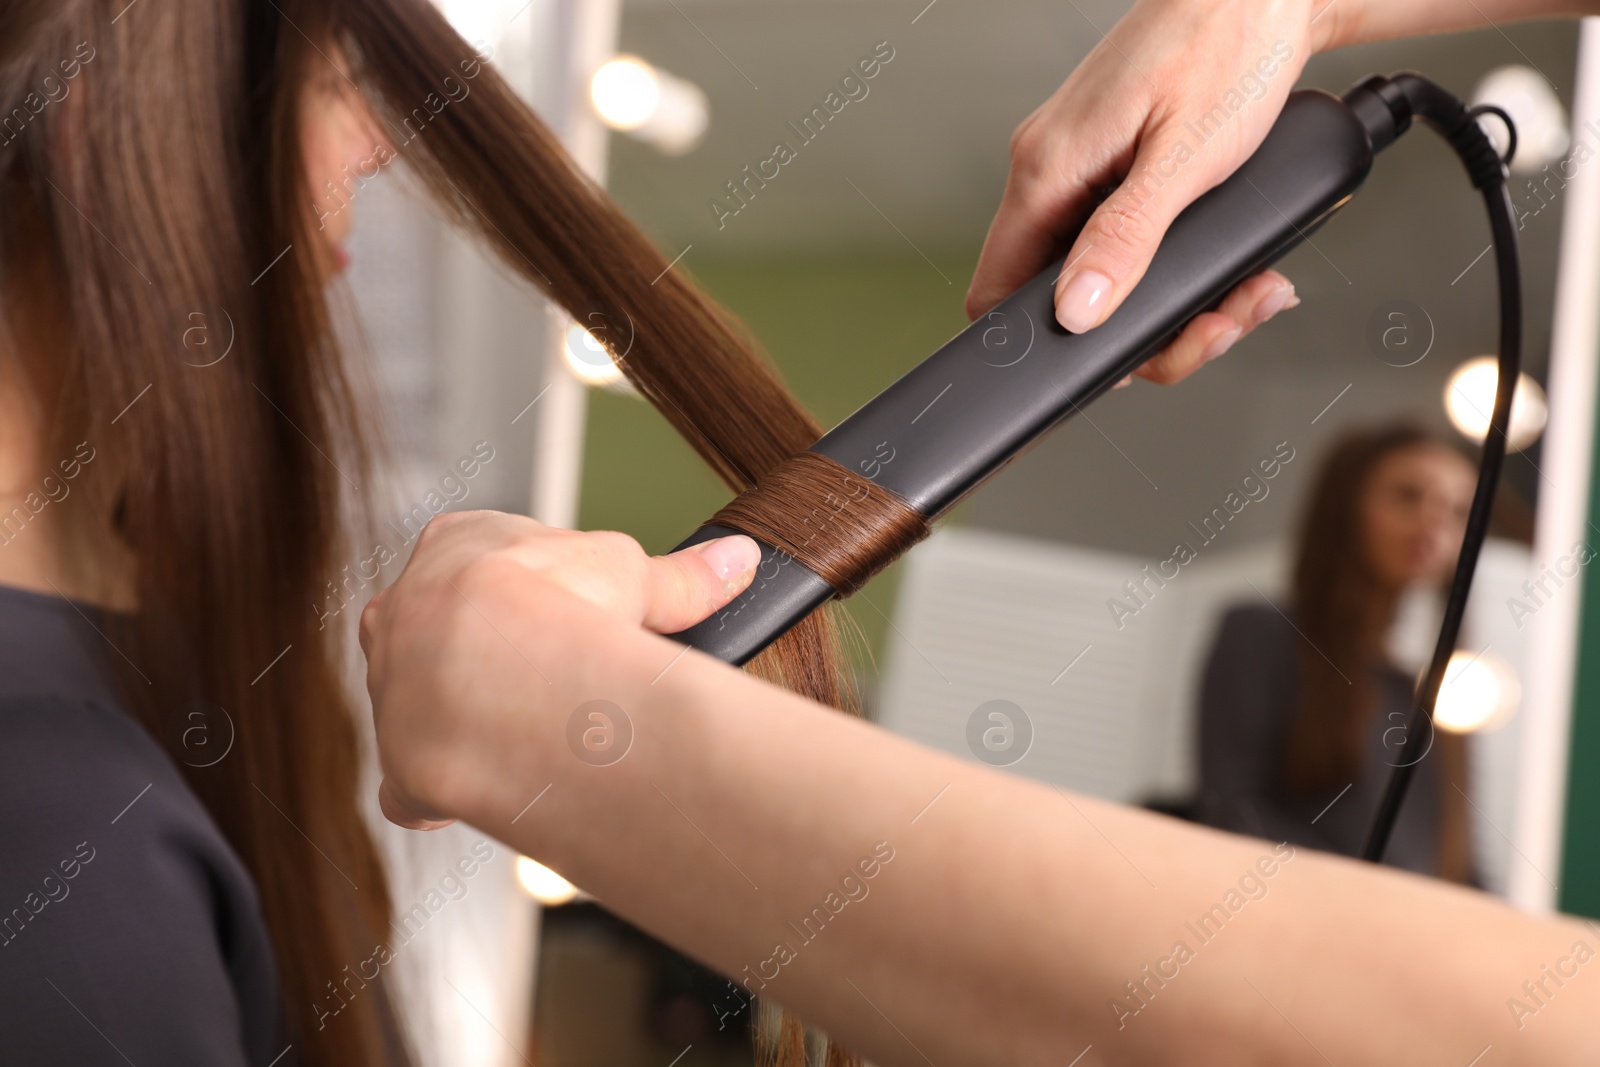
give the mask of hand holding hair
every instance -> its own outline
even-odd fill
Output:
[[[528,604],[536,604],[540,621],[567,628],[566,605],[598,608],[611,623],[664,633],[686,628],[726,605],[748,586],[760,557],[756,542],[745,536],[728,536],[664,556],[648,556],[633,538],[615,532],[578,532],[545,526],[529,518],[493,512],[462,512],[437,515],[424,530],[416,550],[397,582],[374,597],[362,612],[359,629],[380,736],[380,758],[386,775],[379,790],[382,809],[388,819],[413,830],[437,829],[453,821],[437,793],[430,754],[445,749],[464,732],[477,729],[462,698],[485,685],[477,670],[485,661],[484,649],[456,648],[464,628],[501,651],[514,651],[532,671],[532,697],[539,698],[539,679],[556,691],[556,663],[544,663],[540,644],[518,640]]]

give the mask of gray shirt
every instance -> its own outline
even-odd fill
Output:
[[[106,657],[114,654],[92,623],[98,613],[60,598],[0,587],[0,896],[0,1064],[267,1066],[286,1049],[280,1034],[279,995],[272,951],[253,881],[172,760],[126,712],[113,690]]]
[[[1405,725],[1412,705],[1413,680],[1390,665],[1375,668],[1370,676],[1375,698],[1365,764],[1353,782],[1310,793],[1290,793],[1282,779],[1289,729],[1298,698],[1298,661],[1305,639],[1286,618],[1270,605],[1250,605],[1231,609],[1222,620],[1203,679],[1200,716],[1200,821],[1223,829],[1348,855],[1358,855],[1393,764],[1415,757],[1396,746],[1405,733],[1392,733],[1385,745],[1385,731]],[[1441,808],[1441,773],[1438,759],[1423,757],[1415,773],[1387,850],[1386,863],[1426,874],[1436,874]]]

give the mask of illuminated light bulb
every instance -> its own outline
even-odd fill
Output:
[[[667,155],[682,155],[693,149],[701,140],[709,125],[709,105],[705,94],[697,85],[656,68],[637,56],[619,55],[606,62],[595,72],[590,82],[590,97],[595,110],[605,124],[653,146]]]
[[[637,129],[650,120],[658,110],[662,96],[662,81],[654,67],[636,56],[620,55],[604,63],[594,74],[590,83],[590,93],[595,109],[606,124],[618,130],[629,131]]]
[[[484,44],[492,49],[498,45],[511,18],[518,12],[512,5],[513,0],[434,0],[454,29],[468,42],[474,45]],[[518,1],[517,7],[523,7]]]
[[[1434,721],[1442,729],[1452,733],[1464,734],[1502,725],[1514,715],[1520,707],[1521,687],[1515,671],[1507,662],[1488,652],[1480,654],[1457,652],[1451,657],[1434,711]]]
[[[1571,143],[1567,118],[1559,99],[1547,80],[1537,70],[1521,65],[1507,65],[1492,70],[1480,80],[1473,92],[1472,105],[1491,104],[1501,107],[1512,119],[1518,133],[1518,148],[1509,166],[1518,175],[1532,174],[1559,160]],[[1509,143],[1504,124],[1495,116],[1489,115],[1478,119],[1498,154],[1503,156]]]
[[[518,856],[515,866],[517,879],[524,890],[542,905],[553,907],[569,903],[579,895],[579,890],[570,882],[552,870],[525,856]]]
[[[1487,435],[1498,384],[1498,361],[1492,357],[1478,357],[1462,364],[1451,375],[1445,389],[1444,401],[1447,414],[1455,428],[1466,437],[1481,443]],[[1509,452],[1518,452],[1534,443],[1543,431],[1548,421],[1548,403],[1542,387],[1527,374],[1520,374],[1513,399],[1507,446]]]
[[[574,323],[567,330],[564,348],[564,356],[568,367],[579,380],[590,386],[607,387],[620,383],[623,378],[621,370],[617,367],[609,350],[591,333],[581,325]]]

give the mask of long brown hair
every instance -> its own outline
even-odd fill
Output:
[[[686,280],[573,164],[543,125],[426,0],[172,0],[128,6],[125,0],[0,0],[0,101],[25,100],[42,85],[64,86],[62,62],[77,57],[69,90],[27,115],[0,147],[0,181],[7,206],[0,236],[6,278],[38,278],[44,301],[8,300],[8,318],[36,319],[30,373],[51,413],[51,447],[89,439],[108,460],[94,469],[115,529],[108,537],[137,562],[137,609],[111,628],[130,708],[168,746],[197,702],[221,710],[237,735],[229,757],[212,767],[183,766],[188,779],[256,879],[278,958],[289,1030],[307,1065],[344,1065],[406,1058],[385,1037],[396,1029],[383,990],[353,998],[326,1026],[319,1010],[349,965],[386,940],[391,907],[382,866],[357,805],[359,745],[335,650],[318,627],[322,591],[343,553],[346,507],[375,471],[357,390],[341,364],[315,260],[315,214],[305,182],[298,123],[300,94],[335,40],[404,159],[453,222],[478,234],[510,267],[583,322],[593,311],[630,323],[636,337],[622,369],[733,490],[743,490],[821,433],[732,321]],[[752,669],[800,693],[851,711],[856,702],[837,664],[835,618],[820,611],[760,656]],[[186,332],[198,325],[231,341],[225,360],[201,368],[185,357]],[[785,1064],[805,1063],[804,1027],[785,1014],[773,1052]],[[830,1066],[855,1062],[844,1050],[829,1048]]]
[[[1465,455],[1454,443],[1417,425],[1403,423],[1372,430],[1359,431],[1342,438],[1325,458],[1303,517],[1293,566],[1292,590],[1296,621],[1307,640],[1300,644],[1297,667],[1300,684],[1285,763],[1284,782],[1291,791],[1305,792],[1335,788],[1364,774],[1376,703],[1372,671],[1386,662],[1385,640],[1397,609],[1396,596],[1375,576],[1365,555],[1364,499],[1374,471],[1390,455],[1421,447],[1443,448]],[[1430,741],[1443,770],[1438,868],[1440,875],[1461,882],[1470,874],[1465,804],[1459,787],[1465,788],[1465,743],[1460,736],[1439,730]]]

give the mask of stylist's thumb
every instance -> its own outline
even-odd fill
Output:
[[[644,626],[659,633],[674,633],[701,621],[733,600],[749,586],[762,556],[758,544],[748,536],[732,535],[707,541],[668,555],[649,558]]]
[[[1105,322],[1142,278],[1170,224],[1182,210],[1219,181],[1244,157],[1225,158],[1220,146],[1204,146],[1199,153],[1191,155],[1185,138],[1153,131],[1143,139],[1133,165],[1117,189],[1091,213],[1067,255],[1055,289],[1056,318],[1069,332],[1082,333]]]

